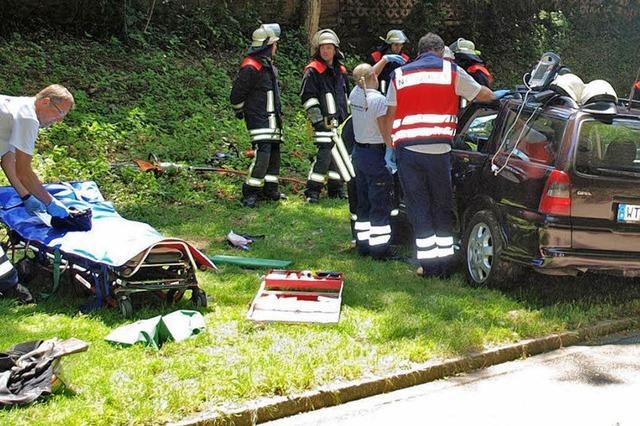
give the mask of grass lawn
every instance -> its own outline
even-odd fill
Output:
[[[600,320],[639,314],[640,308],[638,286],[631,280],[601,278],[561,280],[535,275],[523,285],[506,293],[467,286],[461,273],[446,281],[416,278],[413,265],[397,262],[378,263],[360,257],[348,249],[349,231],[346,203],[325,201],[319,205],[307,205],[295,195],[278,206],[269,205],[250,210],[241,208],[238,202],[216,200],[196,206],[140,206],[122,209],[125,216],[149,222],[167,235],[188,239],[210,254],[240,254],[223,243],[228,231],[267,235],[245,255],[295,260],[294,268],[343,270],[346,277],[341,320],[336,326],[255,324],[245,320],[246,310],[259,285],[259,272],[223,266],[221,273],[199,273],[199,281],[212,299],[206,311],[207,331],[181,343],[167,343],[158,351],[140,346],[119,348],[102,340],[114,328],[125,323],[117,311],[104,309],[86,316],[76,312],[81,301],[60,298],[32,306],[19,306],[7,301],[0,302],[0,351],[25,340],[76,337],[91,343],[88,352],[71,356],[63,360],[67,381],[78,394],[62,393],[28,407],[0,411],[0,424],[15,425],[138,424],[161,423],[201,410],[233,405],[256,397],[291,394],[334,381],[347,380],[409,367],[415,363],[462,354],[482,348],[582,326]],[[146,318],[174,310],[167,306],[150,306],[136,311],[136,318]],[[187,300],[178,307],[192,308]]]

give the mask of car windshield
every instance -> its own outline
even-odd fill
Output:
[[[576,167],[577,171],[590,174],[637,178],[640,178],[640,155],[637,154],[640,147],[640,120],[617,119],[610,123],[593,120],[586,121],[581,124],[576,157]]]

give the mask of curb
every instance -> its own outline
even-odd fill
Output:
[[[640,317],[627,319],[603,321],[595,325],[536,339],[531,339],[458,358],[423,364],[413,369],[382,377],[367,378],[337,385],[329,385],[322,388],[289,397],[277,397],[260,399],[245,404],[242,408],[231,411],[217,410],[203,412],[184,420],[171,424],[177,426],[253,425],[313,410],[337,405],[351,401],[397,390],[459,374],[581,343],[588,339],[607,335],[631,329],[640,325]]]

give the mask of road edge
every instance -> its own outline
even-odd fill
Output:
[[[200,426],[253,425],[313,410],[337,405],[351,401],[397,390],[459,374],[581,343],[589,339],[603,336],[631,329],[640,325],[640,318],[629,318],[617,320],[607,320],[591,326],[534,339],[525,340],[461,357],[426,363],[409,370],[405,370],[385,376],[371,377],[339,384],[329,385],[294,396],[266,398],[248,402],[242,408],[229,411],[219,410],[202,412],[175,423],[169,423],[175,426]]]

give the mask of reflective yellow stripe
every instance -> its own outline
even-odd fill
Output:
[[[369,245],[372,246],[376,246],[381,245],[388,244],[392,236],[388,235],[384,235],[382,236],[370,237],[369,240]]]
[[[436,245],[436,236],[434,235],[426,238],[416,239],[416,246],[419,248],[425,248],[430,247]]]

